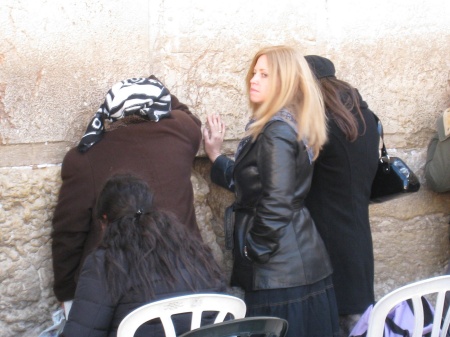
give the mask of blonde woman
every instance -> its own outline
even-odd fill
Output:
[[[245,300],[248,307],[247,316],[269,315],[287,319],[289,323],[288,337],[339,336],[338,317],[334,291],[331,279],[332,268],[324,245],[304,202],[310,186],[313,170],[313,163],[326,139],[326,121],[322,97],[305,59],[296,49],[285,46],[275,46],[262,49],[253,58],[246,79],[247,90],[252,116],[246,128],[247,133],[240,143],[234,161],[220,153],[225,127],[218,115],[207,116],[207,127],[204,131],[205,151],[212,162],[211,178],[214,183],[235,192],[236,199],[233,208],[234,213],[233,250],[234,261],[231,285],[242,287],[245,291]]]

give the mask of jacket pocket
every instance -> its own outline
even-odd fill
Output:
[[[249,232],[253,224],[255,210],[251,208],[245,209],[238,208],[238,210],[235,206],[234,219],[234,231],[233,235],[234,241],[234,256],[239,255],[240,259],[249,263],[252,261],[245,255],[246,246],[246,239]]]

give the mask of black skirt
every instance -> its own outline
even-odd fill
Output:
[[[286,319],[289,324],[288,332],[286,337],[339,337],[339,330],[338,313],[334,290],[330,276],[311,285],[309,285],[287,288],[251,291],[245,292],[245,300],[247,307],[247,316],[272,316]]]

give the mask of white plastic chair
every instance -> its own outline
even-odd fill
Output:
[[[171,316],[176,314],[192,312],[191,330],[199,328],[201,324],[202,313],[206,311],[218,312],[214,323],[223,322],[228,312],[236,319],[245,317],[246,311],[246,306],[243,300],[234,296],[222,294],[191,294],[193,295],[180,296],[153,302],[142,306],[129,313],[121,322],[118,328],[117,337],[133,337],[137,329],[143,324],[148,321],[156,318],[160,318],[165,332],[166,337],[176,337],[176,334]]]
[[[433,327],[431,337],[442,337],[446,336],[450,321],[450,310],[443,314],[445,293],[450,290],[450,275],[446,275],[423,280],[404,286],[389,293],[380,299],[375,305],[370,315],[367,333],[367,337],[383,337],[383,333],[385,325],[385,320],[389,312],[398,304],[408,299],[412,299],[415,320],[413,333],[412,337],[418,337],[423,335],[424,315],[421,296],[431,294],[437,294],[436,304],[434,304],[435,314],[434,312]],[[444,323],[441,330],[442,317],[445,317]]]

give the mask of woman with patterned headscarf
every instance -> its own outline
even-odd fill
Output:
[[[192,166],[201,141],[201,121],[190,112],[187,106],[179,102],[155,76],[148,78],[132,78],[117,83],[108,92],[104,102],[96,112],[78,146],[70,150],[63,160],[61,172],[62,184],[53,218],[52,247],[54,278],[54,291],[58,301],[70,303],[73,298],[81,266],[86,257],[97,245],[101,236],[101,226],[92,212],[101,187],[109,177],[117,173],[129,172],[145,180],[155,194],[155,206],[160,209],[171,211],[177,216],[180,222],[196,235],[200,236],[196,221],[191,180]]]

